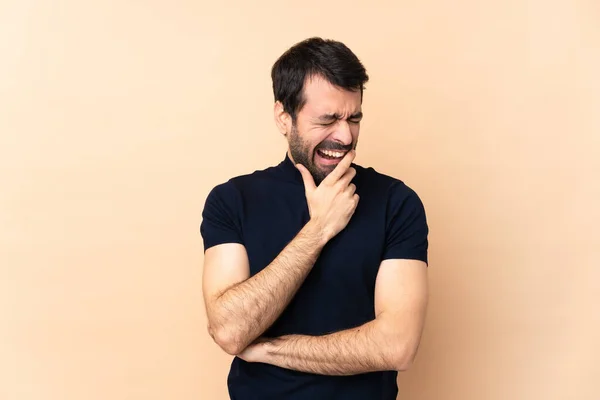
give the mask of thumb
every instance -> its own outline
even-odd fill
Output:
[[[296,168],[298,169],[301,174],[304,183],[305,189],[308,193],[313,192],[316,188],[316,186],[313,178],[309,171],[301,164],[296,164]]]

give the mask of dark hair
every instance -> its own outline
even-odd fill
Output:
[[[320,75],[333,85],[347,90],[356,91],[360,90],[362,96],[364,85],[369,79],[365,69],[355,54],[345,45],[341,42],[314,37],[305,40],[296,44],[279,57],[272,68],[271,74],[275,101],[279,101],[283,104],[284,110],[290,114],[295,122],[297,114],[302,108],[306,101],[303,91],[304,85],[307,79],[316,75]]]

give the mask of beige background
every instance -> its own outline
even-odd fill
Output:
[[[361,57],[371,77],[364,101],[365,115],[357,162],[397,176],[416,189],[426,204],[431,230],[431,300],[426,331],[415,367],[400,377],[401,400],[600,399],[600,271],[599,267],[600,179],[600,4],[596,0],[424,1],[373,2],[313,1],[300,2],[96,1],[0,0],[0,400],[225,399],[229,359],[207,335],[200,289],[202,250],[198,228],[204,199],[211,187],[231,177],[280,162],[286,148],[272,121],[271,64],[290,45],[309,36],[320,35],[344,41]]]

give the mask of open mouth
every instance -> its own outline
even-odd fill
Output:
[[[327,150],[322,149],[318,149],[317,152],[319,156],[327,160],[341,160],[347,152],[348,151]]]

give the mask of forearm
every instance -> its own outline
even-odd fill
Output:
[[[298,234],[270,264],[257,274],[222,293],[212,305],[209,317],[212,331],[218,332],[219,336],[224,337],[231,353],[236,353],[242,350],[265,331],[279,316],[291,300],[315,263],[325,242],[322,237],[318,227],[309,222]]]
[[[352,375],[376,371],[397,370],[403,369],[400,359],[400,347],[392,334],[387,334],[379,321],[374,320],[359,327],[323,336],[290,335],[270,340],[264,343],[264,362],[285,368],[299,371],[325,375]]]

